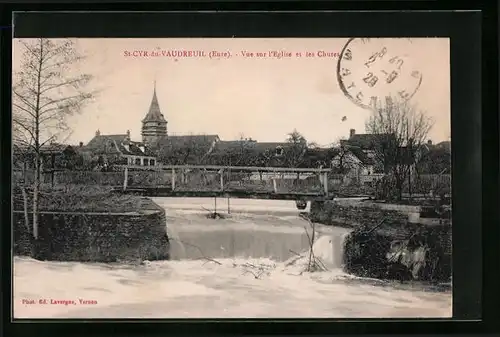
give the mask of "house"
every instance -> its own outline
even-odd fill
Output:
[[[333,160],[338,154],[339,152],[337,148],[329,147],[331,148],[321,148],[308,148],[305,150],[300,163],[298,167],[303,168],[318,168],[322,167],[324,168],[328,168],[332,166],[331,164]]]
[[[337,154],[332,161],[332,165],[336,173],[345,174],[348,180],[357,182],[361,184],[370,183],[380,178],[384,175],[382,170],[377,170],[378,167],[376,158],[374,158],[373,152],[363,150],[357,147],[348,147],[348,146],[341,150],[342,153]]]
[[[154,152],[142,142],[131,141],[130,136],[130,130],[125,134],[105,135],[101,135],[99,130],[97,130],[95,135],[86,146],[80,149],[80,151],[90,153],[93,159],[98,166],[108,166],[116,164],[129,165],[152,166],[157,164],[156,156]]]
[[[426,144],[422,146],[419,152],[419,156],[416,165],[416,169],[419,174],[449,174],[451,170],[451,143],[448,141],[441,142],[437,144],[433,144],[430,139]]]
[[[288,142],[260,142],[250,139],[242,139],[244,140],[226,141],[221,141],[217,142],[212,150],[207,156],[204,163],[213,165],[236,166],[251,166],[274,167],[297,167],[306,148],[299,145]]]
[[[53,143],[43,144],[39,150],[42,170],[57,169],[72,169],[79,164],[81,160],[74,146],[69,145],[52,142]],[[35,165],[35,151],[33,147],[14,144],[13,147],[13,168],[16,169],[28,169],[26,170],[34,169]]]
[[[306,149],[305,144],[296,144],[288,142],[255,142],[253,147],[251,149],[252,157],[257,159],[256,163],[260,166],[279,167],[297,167],[299,164]]]
[[[218,135],[182,135],[178,136],[166,135],[160,139],[155,140],[152,146],[151,150],[157,154],[158,159],[162,164],[179,165],[199,165],[203,163],[207,155],[212,152],[219,140]]]
[[[210,165],[233,166],[256,166],[257,162],[253,154],[253,149],[255,141],[250,139],[251,140],[218,141],[215,145],[211,152],[204,158],[204,163]]]
[[[356,134],[355,129],[351,129],[349,139],[345,140],[341,140],[338,152],[332,161],[332,165],[338,173],[346,174],[349,178],[362,184],[369,183],[381,178],[388,169],[388,161],[384,162],[384,159],[377,156],[381,147],[385,146],[390,147],[390,144],[395,144],[395,136],[384,134]]]

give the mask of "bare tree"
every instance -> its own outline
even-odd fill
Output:
[[[383,103],[379,101],[374,104],[371,116],[366,123],[366,132],[374,134],[372,147],[375,159],[383,165],[385,173],[392,179],[386,179],[386,181],[392,181],[396,190],[398,200],[402,199],[403,186],[406,179],[410,177],[411,169],[415,162],[415,154],[421,147],[426,140],[428,134],[432,127],[432,120],[427,116],[426,112],[419,110],[407,100],[395,99],[389,99]]]
[[[322,147],[316,142],[310,142],[307,144],[307,148],[310,149],[319,149]]]
[[[297,167],[300,163],[302,159],[304,152],[307,147],[307,142],[305,138],[301,133],[294,129],[289,135],[288,133],[286,141],[291,145],[285,150],[285,158],[287,166],[292,167]]]
[[[35,174],[33,185],[33,239],[38,239],[39,196],[41,181],[41,169],[42,147],[50,142],[58,140],[70,130],[66,122],[67,117],[80,112],[82,107],[94,97],[95,92],[85,91],[85,87],[93,77],[88,74],[81,74],[78,70],[78,63],[84,59],[84,55],[78,53],[76,46],[71,39],[55,39],[37,38],[39,39],[18,40],[22,47],[23,51],[20,68],[13,76],[14,81],[12,98],[13,110],[13,142],[28,152],[32,154]]]
[[[158,143],[156,147],[158,150],[159,160],[167,164],[176,165],[198,165],[210,147],[206,145],[202,135],[198,136],[191,133],[185,136],[174,136],[163,139]]]
[[[304,157],[304,154],[307,148],[307,141],[305,137],[295,129],[287,135],[287,141],[290,145],[285,151],[285,162],[286,166],[293,168],[298,167],[301,163]],[[300,179],[300,173],[297,172],[296,179],[295,183],[298,184]]]
[[[348,160],[348,156],[350,152],[349,149],[348,145],[343,140],[339,140],[339,142],[338,143],[333,145],[333,148],[336,155],[335,158],[335,163],[334,167],[335,173],[342,174],[346,173],[347,170],[352,166],[350,161]]]

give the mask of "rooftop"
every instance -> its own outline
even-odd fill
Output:
[[[161,112],[157,97],[156,90],[156,83],[155,85],[152,100],[150,105],[149,110],[142,122],[155,122],[166,123],[166,121],[162,113]]]

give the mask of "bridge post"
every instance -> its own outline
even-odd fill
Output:
[[[220,183],[221,189],[223,192],[224,188],[224,171],[222,168],[220,171]]]
[[[273,189],[274,193],[278,193],[277,183],[276,181],[276,177],[273,177],[272,179],[273,185]]]
[[[173,192],[175,190],[176,178],[176,173],[174,168],[172,168],[171,175],[171,182],[172,186],[171,187]]]
[[[324,172],[323,174],[323,178],[324,192],[327,197],[328,195],[328,172]]]
[[[127,189],[128,179],[128,167],[125,167],[124,171],[124,175],[123,190],[125,191]]]

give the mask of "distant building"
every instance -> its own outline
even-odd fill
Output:
[[[212,150],[207,156],[205,161],[210,164],[214,165],[235,166],[255,166],[278,167],[297,167],[300,163],[307,147],[287,142],[260,142],[250,139],[230,141],[221,141],[217,142]]]
[[[206,163],[206,158],[213,150],[219,141],[219,137],[216,135],[182,135],[180,136],[167,136],[157,141],[153,148],[158,157],[158,160],[162,163],[172,165],[200,165]]]
[[[308,149],[305,142],[301,143],[285,142],[259,142],[249,139],[226,141],[221,140],[217,134],[180,135],[168,135],[168,122],[161,110],[158,100],[155,84],[151,102],[148,110],[141,123],[142,144],[150,151],[149,155],[154,155],[159,163],[169,165],[215,165],[284,167],[305,167],[306,163],[315,167],[325,167],[332,159],[333,153],[329,150]],[[119,144],[125,135],[111,135],[114,141]],[[122,147],[119,152],[123,152]]]
[[[300,163],[299,167],[308,168],[332,168],[332,162],[339,152],[337,148],[330,147],[328,148],[307,148],[304,153]]]
[[[445,141],[435,144],[434,145],[430,139],[426,144],[422,146],[418,154],[418,158],[416,166],[417,172],[420,174],[451,174],[451,142]]]
[[[168,135],[167,121],[161,111],[158,100],[155,85],[151,103],[148,111],[142,122],[142,126],[141,131],[143,143],[157,156],[159,161],[163,164],[177,165],[192,164],[201,164],[204,158],[213,148],[215,143],[219,141],[218,135]]]
[[[349,139],[341,141],[340,147],[332,162],[333,166],[341,173],[346,173],[349,177],[357,180],[362,184],[369,183],[382,177],[385,171],[388,169],[381,159],[377,157],[377,152],[382,145],[394,140],[395,135],[377,134],[356,134],[355,129],[350,129]]]
[[[79,158],[78,154],[74,147],[70,145],[57,143],[48,143],[50,144],[45,144],[40,147],[40,151],[41,167],[42,171],[52,169],[71,169],[79,163],[81,158]],[[33,147],[13,144],[13,169],[23,169],[32,170],[35,166],[35,152]]]
[[[142,121],[142,139],[143,143],[149,146],[154,147],[159,141],[163,139],[168,135],[167,128],[167,122],[164,116],[161,112],[156,93],[156,85],[155,83],[154,90],[152,100],[148,112]]]
[[[156,155],[150,148],[143,143],[130,140],[130,133],[128,130],[126,134],[105,135],[101,135],[98,129],[93,139],[84,147],[79,151],[90,153],[95,161],[97,160],[98,165],[111,165],[115,164],[130,165],[153,166],[157,164]]]

